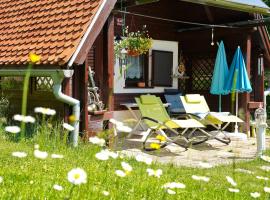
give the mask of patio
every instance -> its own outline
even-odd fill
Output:
[[[210,140],[202,144],[194,146],[185,151],[185,149],[178,146],[179,145],[172,144],[162,149],[152,152],[147,152],[142,150],[142,143],[133,139],[129,140],[124,137],[120,136],[115,140],[115,148],[125,155],[129,157],[134,157],[138,155],[146,155],[150,157],[155,161],[159,163],[166,164],[172,164],[177,166],[196,167],[200,167],[200,162],[207,162],[213,166],[224,165],[228,165],[234,162],[246,161],[250,161],[256,158],[256,138],[249,138],[246,140],[241,140],[234,138],[228,146],[215,140]],[[270,144],[270,136],[267,136],[266,141],[266,147],[269,148]]]

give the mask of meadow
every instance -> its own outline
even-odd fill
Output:
[[[0,199],[115,199],[119,200],[130,199],[153,199],[157,200],[172,199],[194,199],[198,200],[221,199],[252,199],[260,194],[259,199],[269,199],[270,195],[269,170],[270,170],[269,157],[265,156],[264,160],[259,158],[250,162],[237,162],[231,165],[212,167],[204,163],[201,168],[193,168],[179,167],[171,165],[162,165],[157,163],[151,162],[151,159],[143,158],[127,158],[119,152],[108,151],[97,142],[98,138],[94,138],[93,143],[81,141],[79,147],[75,148],[64,145],[56,145],[55,140],[50,138],[43,142],[39,139],[33,136],[33,139],[23,140],[15,142],[11,140],[7,133],[2,128],[0,136]],[[79,173],[73,177],[79,182],[73,182],[68,177],[68,173],[73,169],[78,168],[85,172],[87,177]],[[59,133],[64,129],[58,128]],[[38,140],[41,144],[36,144]]]

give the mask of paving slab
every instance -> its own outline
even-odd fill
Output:
[[[218,141],[214,140],[210,140],[202,144],[194,146],[186,150],[178,145],[172,144],[162,149],[156,151],[148,152],[142,150],[142,143],[138,141],[130,141],[124,138],[119,138],[116,144],[116,149],[125,155],[129,157],[134,157],[139,154],[146,155],[151,158],[155,161],[159,163],[168,164],[172,164],[178,166],[199,167],[201,162],[207,162],[213,166],[230,164],[234,162],[254,160],[256,158],[257,154],[256,138],[249,138],[245,140],[233,139],[229,145],[226,145]],[[270,139],[269,135],[266,139],[266,145],[269,150],[270,148]]]

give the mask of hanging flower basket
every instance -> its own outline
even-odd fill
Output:
[[[126,49],[129,56],[138,56],[142,54],[146,54],[152,46],[152,38],[149,37],[148,32],[146,29],[146,25],[145,27],[144,25],[141,31],[140,30],[136,32],[129,32],[128,27],[126,27],[124,31],[125,35],[123,35],[123,39],[119,41],[115,42],[114,48],[116,57],[122,58],[120,57],[122,56],[121,53],[122,49]]]

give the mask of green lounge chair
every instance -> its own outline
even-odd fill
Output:
[[[142,122],[148,126],[148,130],[145,133],[142,138],[143,144],[143,148],[146,150],[156,150],[148,145],[148,141],[153,140],[152,135],[157,134],[162,136],[167,139],[160,145],[160,148],[166,147],[168,145],[172,143],[178,144],[180,146],[187,148],[193,145],[199,144],[204,142],[208,140],[209,136],[202,128],[204,128],[204,125],[194,119],[174,120],[170,118],[159,97],[152,95],[141,95],[140,98],[135,98],[137,104],[142,115],[134,129]],[[194,134],[196,130],[200,130],[200,132],[205,133],[202,135],[196,135]],[[169,136],[173,134],[175,136]],[[129,134],[132,135],[132,132]],[[191,130],[191,132],[187,131]]]

